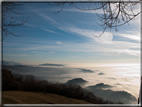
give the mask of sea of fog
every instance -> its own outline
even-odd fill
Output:
[[[84,80],[89,81],[82,85],[80,85],[84,88],[88,87],[89,86],[94,86],[101,83],[102,87],[105,85],[109,86],[102,89],[92,89],[90,90],[98,96],[108,100],[110,99],[111,100],[116,99],[121,101],[125,101],[122,103],[128,103],[137,104],[137,100],[139,96],[140,86],[140,65],[135,65],[127,66],[129,65],[123,66],[107,66],[89,67],[85,67],[79,68],[81,67],[76,68],[66,67],[45,67],[35,66],[37,67],[18,65],[12,66],[8,65],[4,65],[3,68],[6,68],[11,70],[13,74],[32,75],[36,77],[37,78],[50,81],[51,82],[56,82],[65,83],[69,80],[71,80],[77,78],[81,78]]]

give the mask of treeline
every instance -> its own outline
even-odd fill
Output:
[[[39,92],[44,92],[57,94],[72,98],[83,100],[91,103],[98,104],[113,104],[113,102],[107,100],[103,100],[103,99],[96,96],[93,93],[89,91],[84,89],[79,85],[68,84],[68,85],[60,83],[52,83],[45,80],[36,79],[35,77],[31,75],[27,75],[23,77],[22,75],[13,75],[11,71],[6,69],[3,69],[2,72],[2,89],[3,91],[14,90],[24,91]],[[120,102],[116,104],[121,104]]]

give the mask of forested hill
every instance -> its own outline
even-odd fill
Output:
[[[91,92],[82,88],[80,85],[72,84],[54,83],[49,82],[45,80],[35,79],[35,77],[30,75],[27,75],[23,77],[22,75],[13,75],[11,71],[6,69],[3,69],[2,72],[2,90],[5,91],[23,91],[38,92],[51,93],[61,95],[66,97],[71,98],[77,99],[96,104],[113,104],[113,102],[105,100],[104,100],[101,98],[96,96]],[[116,103],[115,101],[115,104],[120,104],[120,102]]]

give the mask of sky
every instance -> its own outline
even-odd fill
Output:
[[[25,20],[29,17],[28,21],[22,26],[18,27],[12,27],[8,29],[16,35],[21,35],[18,37],[12,36],[10,35],[3,40],[2,48],[3,55],[3,64],[8,65],[16,64],[29,65],[40,65],[32,69],[27,66],[24,67],[20,65],[18,66],[10,66],[11,68],[14,67],[13,71],[18,73],[20,68],[20,74],[23,68],[23,74],[30,74],[39,77],[56,81],[61,81],[66,82],[70,79],[77,78],[82,78],[90,82],[89,86],[90,85],[94,85],[100,83],[108,84],[116,87],[111,88],[115,91],[122,90],[129,92],[137,98],[139,94],[139,72],[141,55],[140,48],[141,48],[140,44],[141,40],[140,31],[140,16],[133,20],[128,24],[118,27],[118,31],[115,31],[115,29],[107,29],[104,34],[99,37],[95,37],[94,35],[99,35],[103,30],[102,26],[97,25],[101,23],[94,11],[82,11],[77,9],[66,4],[65,5],[62,11],[57,14],[55,13],[63,7],[59,6],[53,6],[46,3],[36,2],[28,2],[30,3],[25,3],[21,6],[19,11],[23,15],[11,14],[11,15],[16,18],[18,22],[24,18]],[[136,6],[134,10],[135,12],[139,11],[139,6]],[[91,3],[92,4],[83,4],[83,6],[92,6],[95,4]],[[102,15],[102,10],[97,11],[98,15]],[[80,7],[82,4],[75,4]],[[67,68],[69,67],[74,67],[71,69]],[[42,66],[46,67],[48,68],[42,68]],[[10,21],[10,17],[7,21]],[[118,83],[122,85],[118,85]]]
[[[67,66],[74,65],[74,66],[79,65],[83,65],[81,66],[88,65],[93,66],[98,65],[117,64],[140,63],[140,40],[141,42],[140,33],[140,17],[136,17],[136,19],[132,21],[128,24],[118,27],[117,33],[114,29],[109,29],[105,31],[105,32],[102,36],[98,37],[92,35],[99,35],[103,31],[102,27],[97,24],[101,23],[98,18],[94,11],[83,11],[79,10],[74,7],[71,7],[66,3],[62,11],[57,14],[55,13],[62,8],[59,6],[53,6],[46,3],[29,3],[25,3],[19,10],[22,15],[12,14],[12,16],[17,18],[19,22],[23,17],[23,15],[25,20],[29,17],[28,21],[21,27],[13,27],[8,29],[17,35],[21,35],[19,37],[11,36],[6,37],[3,41],[3,61],[10,61],[19,63],[25,65],[36,65],[49,63],[50,64],[62,64]],[[82,4],[85,6],[91,6],[94,4]],[[99,15],[103,14],[101,10],[97,11]],[[139,11],[138,5],[135,9],[135,11]],[[81,3],[76,5],[81,6]],[[11,19],[7,19],[8,21]]]

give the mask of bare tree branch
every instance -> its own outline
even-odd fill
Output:
[[[10,31],[9,30],[10,27],[16,27],[24,25],[24,23],[26,23],[29,18],[29,17],[25,19],[24,16],[21,20],[16,17],[13,16],[13,14],[20,15],[24,15],[18,11],[20,10],[20,9],[23,4],[23,3],[6,2],[2,2],[2,24],[3,38],[4,41],[4,38],[10,35],[18,37],[20,35],[17,35]]]
[[[83,3],[78,4],[80,3],[70,2],[63,2],[57,3],[59,2],[52,3],[53,6],[62,6],[60,10],[56,12],[56,14],[62,11],[65,5],[66,4],[67,4],[71,7],[75,7],[75,8],[80,10],[81,11],[94,11],[98,17],[99,21],[100,19],[101,24],[98,24],[103,27],[103,29],[102,33],[98,36],[97,37],[99,37],[104,33],[106,29],[110,29],[115,28],[116,32],[117,31],[117,27],[127,24],[135,18],[140,14],[140,11],[136,12],[134,12],[135,6],[136,6],[141,2],[137,1],[128,1],[128,2],[121,0],[109,0],[106,2],[92,2],[91,5],[84,6],[84,4],[86,4],[87,3]],[[102,14],[98,14],[97,11],[100,10],[102,11]],[[93,35],[94,36],[96,37],[97,36]]]

